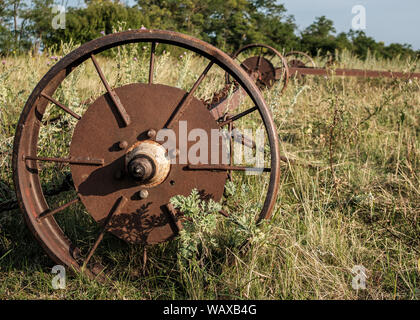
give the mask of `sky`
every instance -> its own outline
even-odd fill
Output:
[[[279,2],[285,5],[288,14],[293,15],[300,31],[304,29],[312,23],[316,17],[324,15],[329,19],[333,21],[337,32],[347,32],[351,29],[353,17],[352,8],[356,5],[363,5],[366,10],[366,27],[365,31],[367,35],[372,37],[377,41],[383,41],[387,46],[391,43],[403,43],[411,44],[415,50],[420,50],[420,38],[419,34],[420,26],[420,0],[344,0],[279,0]],[[83,4],[84,0],[67,0],[69,5]],[[123,0],[130,4],[134,4],[135,0]]]
[[[415,50],[420,50],[420,38],[419,34],[420,26],[420,0],[366,0],[362,1],[348,0],[283,0],[279,2],[284,4],[288,13],[294,15],[296,23],[301,31],[313,22],[315,18],[324,15],[329,19],[333,20],[337,32],[348,32],[352,25],[352,21],[355,14],[352,14],[352,8],[356,5],[363,5],[366,9],[366,27],[365,31],[367,35],[372,37],[377,41],[382,41],[386,44],[394,43],[411,44]]]

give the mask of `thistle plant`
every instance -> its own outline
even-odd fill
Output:
[[[180,210],[184,214],[185,220],[183,224],[184,228],[180,231],[179,246],[179,261],[181,265],[185,265],[185,262],[191,259],[195,259],[199,260],[204,257],[208,256],[211,251],[219,246],[214,235],[217,227],[217,217],[216,213],[222,209],[220,204],[211,199],[208,201],[202,200],[197,189],[193,189],[191,193],[188,197],[178,195],[171,199],[171,203],[175,208]]]

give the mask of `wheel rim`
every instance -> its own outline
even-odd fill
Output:
[[[279,51],[272,47],[264,44],[249,44],[237,50],[232,56],[233,59],[238,59],[240,55],[247,51],[259,48],[261,52],[256,56],[250,57],[243,61],[240,61],[241,66],[249,75],[258,74],[253,76],[258,85],[262,88],[266,87],[271,88],[275,81],[282,79],[283,85],[281,89],[282,94],[287,88],[289,77],[289,70],[287,61]],[[278,57],[280,60],[276,63],[272,63],[273,57]],[[227,82],[229,78],[228,75],[226,75]]]
[[[315,68],[317,67],[315,61],[307,54],[303,52],[297,51],[291,51],[285,55],[286,60],[287,58],[289,68]],[[301,81],[304,81],[305,77],[305,75],[295,73],[290,75],[291,77],[296,78]]]
[[[285,57],[288,61],[289,68],[290,67],[310,67],[315,68],[317,67],[315,61],[307,54],[303,52],[297,51],[291,51],[285,55]],[[310,66],[307,65],[310,64]]]
[[[13,156],[14,183],[18,201],[28,225],[31,230],[44,249],[55,262],[64,264],[78,271],[83,271],[90,276],[94,276],[97,272],[86,267],[89,256],[81,263],[81,258],[77,248],[67,238],[53,216],[54,211],[49,208],[43,192],[37,167],[38,163],[45,160],[37,157],[38,137],[43,115],[49,103],[54,100],[52,96],[58,87],[69,74],[83,62],[90,59],[95,63],[94,55],[111,48],[132,43],[151,42],[153,48],[157,42],[181,47],[194,52],[210,60],[209,67],[214,63],[230,74],[244,89],[255,105],[264,124],[270,145],[271,166],[270,177],[267,193],[262,209],[256,221],[258,223],[265,218],[269,218],[274,207],[279,181],[279,153],[277,136],[273,121],[266,105],[258,89],[248,76],[228,55],[204,42],[179,33],[155,30],[135,30],[110,35],[92,41],[83,45],[66,56],[55,65],[43,78],[34,89],[27,102],[20,117],[15,136]],[[119,110],[119,121],[128,125],[132,119]],[[124,200],[120,198],[115,203],[115,211],[118,211]],[[150,68],[153,68],[153,52],[150,62]],[[149,81],[153,83],[153,77],[149,75]],[[45,213],[49,216],[38,219]],[[74,203],[71,202],[62,207],[66,207]],[[110,89],[114,93],[119,90]],[[72,114],[75,118],[79,115]],[[72,163],[72,167],[78,164]]]

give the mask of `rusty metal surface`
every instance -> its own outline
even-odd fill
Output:
[[[48,207],[40,182],[38,162],[44,160],[37,157],[39,131],[41,126],[48,123],[43,118],[48,103],[52,101],[44,97],[54,97],[54,92],[66,77],[83,62],[105,50],[131,43],[147,42],[154,43],[163,43],[180,47],[194,52],[213,61],[232,77],[237,84],[242,87],[254,103],[266,129],[270,146],[270,179],[261,211],[256,220],[258,222],[270,216],[275,203],[280,175],[280,158],[277,134],[273,120],[260,92],[252,79],[226,54],[214,47],[200,40],[174,32],[155,30],[133,30],[111,34],[87,43],[72,52],[56,63],[37,85],[27,100],[16,128],[13,152],[13,177],[17,200],[29,228],[47,253],[56,263],[66,265],[72,269],[82,271],[79,250],[65,235],[52,214],[38,220],[44,214],[57,211]],[[132,143],[135,138],[134,133],[125,133],[132,125],[134,130],[143,123],[147,123],[147,129],[153,128],[159,130],[159,127],[154,127],[147,121],[156,121],[140,117],[126,102],[123,88],[113,89],[95,101],[92,105],[103,103],[104,99],[116,99],[112,92],[117,92],[123,106],[130,118],[124,116],[124,112],[110,102],[102,111],[109,115],[103,118],[103,122],[114,121],[111,131],[102,126],[104,142],[111,142],[110,137],[116,138],[111,141],[118,144],[118,149],[125,146],[124,141]],[[72,172],[78,180],[77,185],[82,200],[89,206],[96,206],[89,202],[88,198],[98,196],[90,194],[93,188],[82,189],[82,184],[89,179],[83,170],[87,170],[91,173],[107,170],[114,165],[110,160],[120,159],[108,149],[93,148],[82,155],[85,160],[93,150],[99,151],[104,160],[104,165],[91,165],[77,164],[67,155],[51,155],[51,159],[62,159],[71,164]],[[114,225],[114,233],[128,240],[137,241],[141,239],[152,242],[161,240],[175,233],[164,224],[158,233],[145,235],[143,222],[136,221],[127,231],[118,223]],[[123,206],[112,211],[115,216],[133,213],[130,203],[134,201],[128,191],[140,190],[133,186],[118,181],[114,184],[128,188],[120,190],[129,196]],[[113,182],[107,184],[111,189],[107,190],[97,184],[96,188],[105,192],[110,191],[105,197],[109,197],[102,214],[98,211],[94,214],[99,222],[108,214],[111,201],[116,199]],[[198,106],[193,116],[205,119],[209,124],[206,128],[213,127],[214,119],[202,103],[192,99],[190,104]],[[173,109],[185,93],[177,89],[169,89],[171,97],[179,100],[171,102]],[[161,121],[167,121],[160,112],[158,106],[154,106],[154,111],[152,118]],[[93,277],[97,271],[103,268],[95,267],[82,270],[88,275]],[[209,172],[190,172],[193,180],[199,177],[207,177]],[[182,179],[186,173],[175,169],[169,173]],[[162,217],[160,212],[149,210],[145,215]],[[172,192],[170,188],[162,183],[163,192],[168,196]],[[187,108],[182,116],[189,117],[194,108]],[[188,187],[200,186],[202,182],[196,180]],[[121,116],[114,116],[111,121],[109,114],[119,112]],[[88,135],[93,134],[94,128],[99,129],[98,125],[90,128]],[[123,137],[117,137],[119,132],[124,132]],[[215,198],[220,190],[215,187]],[[188,191],[181,186],[178,191]],[[149,189],[149,197],[155,197]],[[152,64],[154,54],[150,54]],[[86,144],[93,143],[88,138]],[[153,80],[149,73],[149,82]],[[79,174],[77,168],[83,168]],[[113,210],[118,201],[113,203]],[[78,145],[75,139],[72,144]],[[165,111],[169,113],[167,104]],[[87,193],[82,194],[80,188]],[[64,110],[63,105],[57,105]],[[104,176],[99,180],[106,180]],[[200,116],[203,111],[206,115]],[[205,110],[200,112],[200,108]],[[100,117],[97,121],[102,121]],[[221,172],[221,176],[226,174]]]
[[[128,114],[120,100],[120,99],[114,90],[112,90],[105,77],[96,59],[94,54],[90,54],[92,55],[90,57],[97,71],[100,78],[108,93],[108,97],[112,100],[112,104],[115,106],[116,110],[123,121],[125,126],[128,126],[131,122],[130,116]]]
[[[132,120],[132,124],[128,127],[121,126],[115,114],[107,107],[108,103],[106,96],[99,97],[90,107],[77,124],[72,140],[70,153],[74,157],[85,155],[95,158],[103,158],[105,163],[99,168],[88,166],[72,165],[71,169],[75,186],[80,198],[87,210],[97,222],[102,223],[119,197],[123,196],[128,199],[125,206],[111,221],[108,230],[120,238],[131,243],[143,243],[152,244],[162,242],[172,238],[175,234],[164,208],[169,202],[170,198],[176,195],[189,195],[192,189],[196,188],[206,198],[212,198],[217,201],[222,198],[226,177],[226,172],[185,171],[186,164],[172,164],[168,175],[158,185],[149,183],[139,184],[127,173],[119,179],[115,179],[115,172],[124,170],[126,151],[115,147],[119,141],[125,141],[130,145],[136,145],[140,142],[149,141],[147,134],[150,128],[162,128],[174,109],[176,102],[181,100],[186,92],[180,89],[157,84],[133,84],[115,89]],[[206,131],[210,138],[212,129],[218,129],[218,125],[201,101],[194,97],[180,120],[187,122],[188,135],[191,130],[199,128]],[[148,197],[142,200],[138,195],[138,191],[148,188]],[[178,121],[173,131],[177,134],[177,145],[180,145]],[[195,142],[189,141],[187,147],[191,147]],[[211,156],[210,144],[207,155]],[[219,156],[223,153],[220,144]]]
[[[247,59],[241,63],[241,67],[248,71],[256,80],[257,84],[260,88],[271,87],[274,83],[275,79],[276,71],[272,63],[267,59],[261,56],[254,56]]]

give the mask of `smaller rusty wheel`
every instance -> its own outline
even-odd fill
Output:
[[[280,173],[278,140],[274,122],[261,94],[254,82],[227,54],[202,41],[174,32],[155,30],[133,30],[109,35],[84,44],[57,62],[36,86],[26,103],[18,123],[14,142],[13,159],[13,175],[17,198],[27,224],[39,242],[54,261],[93,277],[113,262],[112,258],[103,259],[98,248],[106,234],[110,233],[127,243],[147,245],[162,243],[175,237],[182,227],[182,212],[177,212],[170,204],[170,199],[176,195],[188,196],[193,189],[199,190],[202,199],[222,200],[228,173],[235,172],[239,184],[247,171],[258,169],[261,174],[256,183],[263,186],[257,197],[261,203],[256,204],[253,220],[257,223],[270,217],[276,200]],[[250,168],[249,164],[237,165],[221,159],[227,143],[217,143],[217,148],[192,149],[202,136],[213,137],[213,133],[219,134],[222,129],[240,123],[250,117],[258,121],[267,139],[263,149],[268,151],[261,168]],[[189,51],[204,66],[198,75],[193,73],[195,82],[185,90],[177,86],[158,83],[154,77],[157,44]],[[148,75],[128,83],[112,86],[100,60],[95,57],[105,51],[128,46],[145,49],[150,44],[150,55],[145,50],[144,59]],[[211,69],[218,68],[220,83],[224,85],[224,72],[228,73],[239,86],[248,105],[236,105],[248,109],[231,117],[219,116],[224,111],[220,104],[212,109],[196,94]],[[46,194],[44,181],[58,178],[65,172],[73,178],[74,190],[58,199],[49,199]],[[90,67],[100,87],[99,94],[82,107],[80,103],[85,88],[78,77],[85,76],[84,70]],[[66,125],[47,131],[51,124],[46,117],[51,110],[56,110],[67,119]],[[169,131],[178,147],[174,149],[165,149],[163,141]],[[66,104],[61,101],[69,85],[73,87]],[[51,135],[56,139],[50,145],[44,144],[44,137]],[[190,153],[201,155],[198,162],[190,162]],[[229,213],[236,208],[225,207]],[[79,92],[74,89],[77,84],[81,88]],[[63,217],[64,212],[72,218]],[[96,81],[89,77],[88,82]]]
[[[317,67],[315,61],[307,54],[303,52],[297,51],[292,51],[285,54],[285,58],[287,59],[289,67],[308,67],[315,68]]]
[[[287,60],[289,68],[315,68],[317,67],[315,61],[307,54],[303,52],[297,51],[291,51],[284,56]],[[295,74],[291,73],[290,75],[291,77],[295,77],[300,80],[304,80],[304,76],[299,74]]]
[[[286,60],[279,51],[270,46],[262,44],[249,44],[236,51],[232,56],[232,58],[238,60],[241,66],[256,82],[260,89],[271,88],[276,81],[282,81],[283,85],[280,92],[283,93],[287,87],[289,76],[289,68]],[[227,74],[227,82],[230,82]]]

